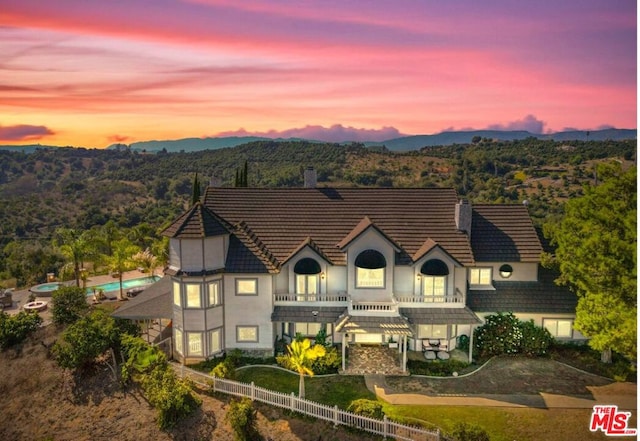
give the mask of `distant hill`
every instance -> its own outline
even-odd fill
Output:
[[[610,140],[615,141],[637,139],[637,131],[632,129],[607,129],[592,131],[568,131],[549,134],[536,134],[526,131],[473,130],[469,131],[452,131],[431,135],[423,135],[407,136],[388,140],[381,142],[364,142],[366,147],[383,146],[392,151],[410,151],[419,150],[425,147],[442,146],[447,146],[455,144],[470,144],[473,138],[478,136],[482,138],[504,141],[525,139],[531,137],[543,140],[566,141],[599,141]],[[300,138],[277,139],[262,137],[244,136],[246,137],[225,137],[187,138],[175,140],[158,140],[135,142],[129,145],[123,144],[115,144],[108,146],[108,150],[130,149],[136,151],[145,151],[151,153],[155,153],[165,150],[169,152],[191,152],[234,147],[257,141],[302,141],[324,143],[323,141],[298,139]],[[29,154],[37,149],[57,148],[57,147],[37,144],[20,146],[6,145],[0,145],[0,150],[21,151]]]
[[[470,144],[475,136],[491,139],[504,141],[525,139],[531,137],[543,140],[566,141],[593,141],[637,139],[637,131],[626,129],[607,129],[595,131],[569,131],[550,134],[536,134],[526,131],[507,131],[485,130],[445,132],[433,135],[422,135],[410,136],[388,140],[383,142],[376,142],[364,143],[368,146],[378,146],[383,145],[391,151],[405,151],[418,150],[424,147],[445,146],[455,144]]]

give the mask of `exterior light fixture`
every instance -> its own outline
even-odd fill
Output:
[[[513,268],[510,266],[512,265],[504,264],[499,268],[499,272],[502,278],[508,278],[512,275],[513,271]]]

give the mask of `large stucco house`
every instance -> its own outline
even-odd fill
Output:
[[[171,320],[174,358],[188,362],[209,358],[235,348],[258,355],[273,355],[277,339],[289,340],[298,333],[312,338],[323,328],[333,343],[342,343],[343,352],[350,343],[385,344],[390,340],[399,343],[400,360],[405,367],[406,351],[423,351],[430,343],[438,342],[438,355],[454,349],[460,336],[472,336],[474,327],[482,323],[483,317],[498,312],[513,312],[522,319],[532,319],[560,339],[583,339],[573,328],[576,296],[553,283],[554,276],[540,266],[542,246],[524,205],[473,205],[461,200],[452,188],[316,188],[313,170],[307,170],[305,188],[272,189],[207,187],[203,200],[195,204],[162,233],[170,238],[170,261],[163,280],[116,313],[131,318],[163,317]]]

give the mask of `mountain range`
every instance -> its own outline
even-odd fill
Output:
[[[364,142],[367,147],[383,146],[392,151],[409,151],[418,150],[425,147],[442,146],[457,144],[470,144],[474,138],[505,141],[526,139],[531,137],[543,140],[568,141],[595,141],[637,139],[637,131],[633,129],[606,129],[591,131],[566,131],[547,134],[537,134],[525,131],[474,130],[466,131],[448,131],[431,135],[422,135],[406,136],[379,142]],[[280,138],[276,139],[264,137],[245,136],[241,137],[223,137],[187,138],[175,140],[157,140],[137,142],[128,145],[124,144],[112,144],[107,149],[119,149],[126,148],[136,151],[143,151],[151,153],[156,153],[164,150],[168,152],[185,152],[207,150],[234,147],[239,145],[257,141],[299,141],[299,138]],[[38,148],[54,148],[54,146],[34,144],[19,146],[0,145],[0,149],[21,151],[28,153]],[[322,143],[325,141],[311,140],[306,141]]]

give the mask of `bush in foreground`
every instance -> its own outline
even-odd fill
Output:
[[[0,314],[0,349],[3,350],[20,343],[26,339],[28,335],[35,331],[39,327],[42,322],[42,318],[35,312],[22,311],[15,315],[11,316],[2,311]]]
[[[371,418],[382,419],[384,416],[383,406],[380,402],[372,400],[364,399],[358,399],[352,401],[347,408],[347,411],[360,415],[365,416]]]
[[[257,434],[255,425],[256,421],[256,412],[250,399],[246,397],[232,400],[226,414],[225,419],[231,426],[234,432],[234,439],[237,441],[247,441],[255,439]]]

